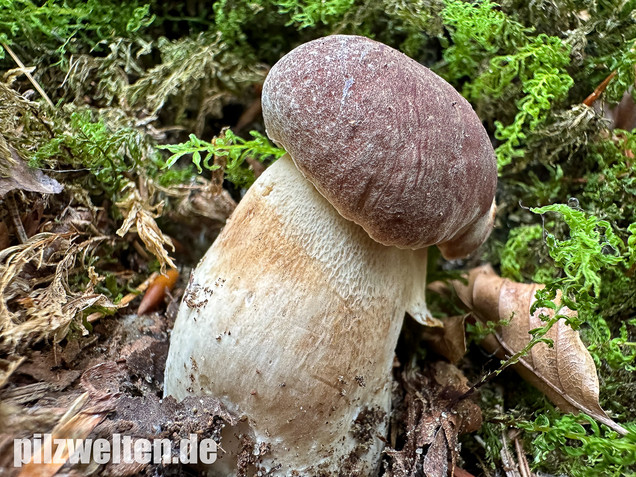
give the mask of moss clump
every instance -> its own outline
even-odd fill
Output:
[[[629,433],[622,437],[604,427],[599,425],[592,419],[586,416],[577,417],[570,415],[561,415],[554,410],[537,416],[534,420],[516,423],[521,428],[538,436],[532,441],[531,453],[534,458],[534,464],[539,465],[549,462],[554,470],[575,477],[583,477],[593,475],[610,475],[623,476],[632,475],[636,466],[636,425],[627,426]],[[571,464],[578,460],[576,465]]]
[[[107,51],[106,45],[119,37],[138,38],[142,31],[150,26],[156,17],[150,13],[151,2],[136,1],[124,2],[114,9],[113,4],[97,0],[56,2],[51,0],[38,3],[28,0],[1,0],[0,5],[0,42],[13,46],[21,56],[24,62],[42,66],[49,62],[57,63],[68,68],[71,55],[89,51],[98,52]],[[3,48],[0,52],[0,60],[6,56]]]

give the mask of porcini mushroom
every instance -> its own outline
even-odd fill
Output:
[[[165,377],[165,393],[181,399],[188,395],[214,395],[244,419],[242,429],[228,432],[220,444],[230,452],[211,468],[224,474],[235,465],[239,432],[253,444],[268,444],[257,465],[283,474],[336,475],[345,468],[347,475],[370,475],[377,472],[390,409],[391,371],[395,347],[406,311],[422,323],[430,323],[424,297],[427,246],[437,245],[447,259],[468,255],[486,239],[493,224],[496,165],[490,139],[470,105],[449,84],[423,66],[394,49],[364,37],[336,35],[314,40],[291,51],[272,68],[263,86],[263,114],[268,135],[287,151],[248,191],[224,229],[191,276],[172,335]]]

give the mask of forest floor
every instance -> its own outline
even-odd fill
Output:
[[[636,58],[636,25],[633,2],[543,2],[434,0],[417,2],[366,0],[181,2],[90,0],[49,1],[0,0],[0,475],[200,475],[198,468],[180,463],[71,463],[67,452],[60,463],[43,465],[30,458],[16,466],[16,445],[33,445],[40,433],[68,439],[106,438],[116,434],[174,441],[171,457],[179,456],[179,441],[193,434],[218,441],[222,430],[238,419],[213,398],[176,400],[163,397],[163,375],[172,326],[191,272],[254,180],[284,152],[266,138],[260,108],[260,92],[269,68],[284,54],[305,41],[335,33],[367,35],[404,52],[446,79],[470,101],[493,141],[498,162],[497,220],[490,239],[471,260],[446,263],[431,249],[429,304],[446,331],[424,329],[407,317],[396,353],[394,403],[382,466],[383,476],[415,476],[436,468],[440,475],[527,477],[531,475],[636,476],[636,109],[633,98]],[[505,312],[480,315],[476,301],[495,298],[472,293],[480,279],[530,293],[531,301],[505,304],[524,317],[523,330],[534,350],[508,336]],[[239,458],[238,471],[250,475],[258,461],[256,448],[247,446]],[[549,320],[532,321],[535,293]],[[556,383],[566,372],[577,378],[574,388]],[[488,262],[497,273],[474,268]]]

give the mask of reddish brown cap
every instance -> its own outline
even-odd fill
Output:
[[[445,258],[467,255],[482,243],[491,231],[497,174],[496,161],[490,140],[479,119],[468,102],[448,83],[425,67],[394,49],[365,37],[334,35],[303,44],[286,55],[272,68],[264,84],[262,98],[264,119],[268,135],[285,149],[305,176],[342,216],[359,224],[378,242],[403,248],[419,248],[439,243]]]

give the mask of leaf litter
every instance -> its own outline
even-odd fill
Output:
[[[543,285],[518,283],[499,277],[488,264],[471,270],[468,275],[468,282],[454,281],[453,286],[461,300],[482,323],[508,321],[480,343],[488,351],[503,359],[514,358],[511,362],[515,369],[523,378],[536,387],[564,412],[583,412],[624,436],[628,431],[612,420],[599,405],[599,382],[594,360],[581,340],[578,332],[570,327],[565,318],[576,313],[555,301],[555,309],[539,308],[533,311],[536,291]],[[545,326],[547,321],[555,318],[560,316],[537,343],[526,349],[531,340],[531,332]]]
[[[469,389],[468,380],[458,368],[451,364],[439,361],[428,366],[423,370],[410,365],[400,376],[399,381],[404,393],[403,401],[393,417],[390,446],[385,451],[389,458],[385,476],[394,477],[414,477],[420,475],[428,477],[452,477],[455,473],[458,463],[459,447],[458,438],[460,434],[473,432],[481,427],[482,420],[481,411],[478,405],[465,397]]]
[[[18,347],[26,342],[37,341],[53,336],[55,341],[59,341],[66,335],[69,326],[79,312],[92,306],[116,309],[115,305],[104,296],[94,292],[95,280],[90,283],[82,293],[72,292],[68,283],[69,275],[79,256],[85,256],[101,242],[108,238],[99,236],[81,240],[81,235],[69,233],[60,234],[50,233],[42,233],[31,237],[27,243],[11,247],[0,251],[0,349],[15,351]]]

